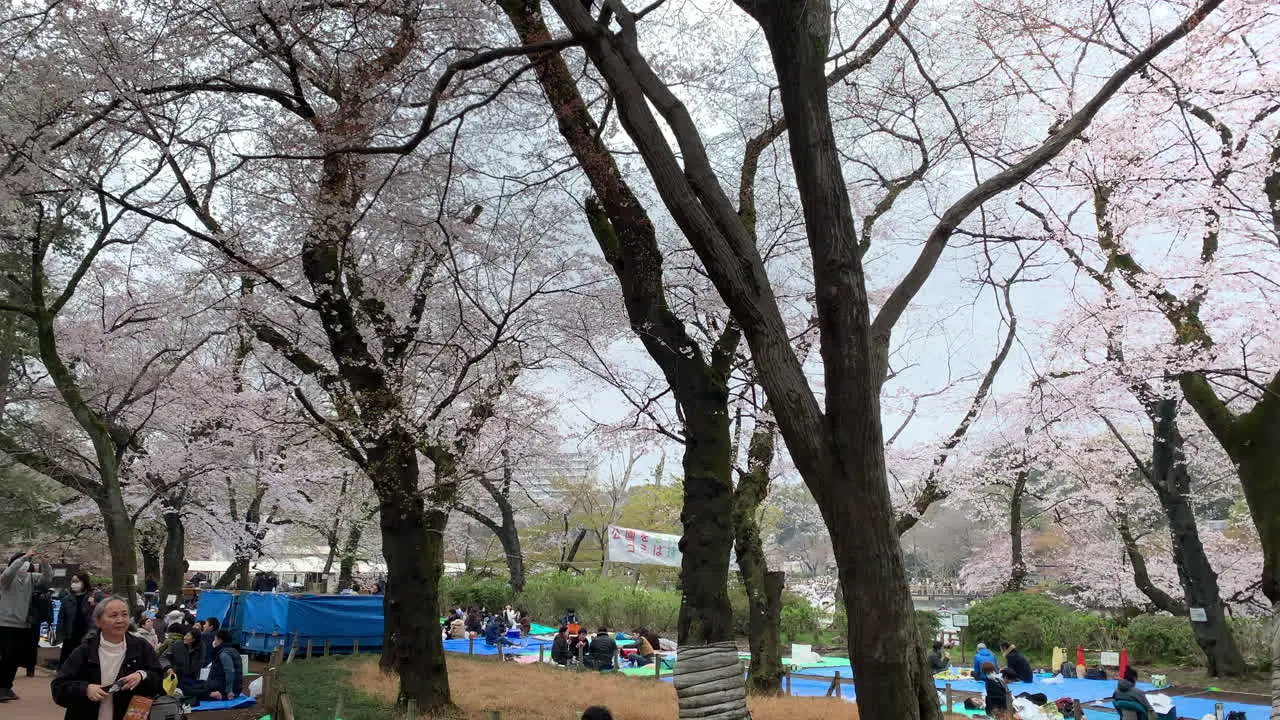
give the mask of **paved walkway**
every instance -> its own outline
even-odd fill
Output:
[[[20,698],[0,705],[0,715],[9,718],[20,718],[24,720],[62,720],[65,709],[59,707],[53,702],[49,687],[53,674],[43,669],[38,669],[34,678],[27,678],[24,671],[20,670],[14,684],[14,690]]]

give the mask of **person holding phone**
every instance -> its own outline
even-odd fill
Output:
[[[93,617],[99,633],[90,636],[70,654],[50,686],[54,702],[67,709],[63,720],[122,720],[134,696],[153,698],[162,692],[162,671],[154,650],[148,642],[129,633],[130,617],[128,605],[119,597],[107,597],[95,606]]]
[[[32,652],[32,601],[34,594],[48,588],[52,580],[52,569],[46,564],[41,568],[38,555],[34,550],[14,554],[0,576],[0,703],[18,699],[13,690],[13,684],[18,669]]]

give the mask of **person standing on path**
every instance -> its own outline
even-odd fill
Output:
[[[90,636],[73,651],[50,686],[54,702],[67,709],[63,720],[122,720],[134,696],[153,698],[162,692],[163,673],[154,650],[148,642],[129,633],[130,621],[129,607],[120,597],[107,597],[94,608],[94,620],[99,632]]]
[[[63,664],[74,649],[79,646],[92,627],[92,614],[95,602],[90,578],[87,573],[78,572],[71,575],[68,590],[61,595],[55,640],[55,644],[60,644],[59,667]]]
[[[32,566],[38,563],[38,557],[34,550],[17,553],[11,557],[7,566],[0,575],[0,702],[6,702],[18,698],[13,689],[13,684],[19,665],[24,661],[31,638],[30,622],[32,597],[35,592],[48,587],[52,579],[51,569],[46,564],[42,573],[31,572]]]

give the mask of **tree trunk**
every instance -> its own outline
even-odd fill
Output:
[[[733,523],[740,578],[747,594],[748,606],[749,645],[751,657],[748,673],[748,690],[754,694],[776,695],[781,692],[783,673],[780,628],[781,596],[785,577],[782,572],[769,572],[760,533],[757,515],[760,505],[768,493],[775,441],[774,428],[766,421],[759,419],[748,444],[748,470],[740,476],[734,499]]]
[[[1191,487],[1185,456],[1184,441],[1177,424],[1178,400],[1171,398],[1161,398],[1153,404],[1153,449],[1149,480],[1159,499],[1168,522],[1174,559],[1184,593],[1185,603],[1189,608],[1203,608],[1207,622],[1190,621],[1198,646],[1205,652],[1208,672],[1212,676],[1238,676],[1245,673],[1246,665],[1227,620],[1215,572],[1206,554],[1198,533],[1195,516],[1189,502]]]
[[[513,513],[504,510],[502,530],[498,535],[504,554],[509,574],[510,584],[515,594],[522,593],[525,585],[525,569],[520,538]]]
[[[162,609],[169,604],[168,598],[172,596],[178,601],[182,596],[186,561],[185,556],[185,527],[179,510],[175,507],[170,507],[164,514],[166,533],[163,568],[160,585],[160,600]]]
[[[796,458],[801,473],[819,505],[831,537],[843,593],[848,602],[848,641],[861,717],[906,720],[941,718],[939,705],[914,616],[888,485],[879,408],[880,383],[872,350],[870,312],[853,219],[832,126],[825,75],[830,39],[830,3],[822,0],[801,3],[777,1],[745,3],[763,29],[777,73],[783,110],[788,122],[789,144],[813,262],[825,387],[824,414],[807,411],[802,417],[783,406],[794,398],[781,397],[784,383],[799,382],[789,348],[771,346],[775,333],[748,332],[757,367],[771,399],[779,405],[778,424],[794,456],[820,438],[824,456]]]
[[[1129,526],[1127,515],[1122,512],[1116,514],[1117,528],[1133,572],[1135,585],[1148,599],[1155,608],[1177,616],[1186,616],[1188,611],[1186,605],[1168,594],[1151,580],[1146,564],[1145,558]]]
[[[162,550],[159,538],[154,535],[149,529],[137,533],[139,539],[138,548],[142,561],[143,579],[159,579],[161,572],[161,554]]]
[[[363,523],[356,521],[350,526],[341,554],[338,581],[337,585],[339,590],[350,588],[353,581],[354,569],[363,532]]]
[[[419,487],[419,469],[415,444],[408,432],[393,432],[368,449],[368,474],[378,492],[383,553],[387,563],[387,581],[384,596],[384,650],[379,663],[384,670],[396,672],[400,679],[398,704],[403,707],[409,699],[415,700],[419,712],[431,716],[449,711],[452,706],[438,617],[440,607],[439,586],[443,571],[444,532],[449,514],[437,505],[428,511]]]
[[[1024,494],[1029,471],[1022,468],[1015,477],[1009,507],[1009,529],[1011,544],[1011,554],[1010,577],[1005,588],[1005,592],[1020,592],[1026,585],[1027,572],[1023,549],[1023,519],[1022,515]]]
[[[585,528],[579,528],[572,543],[570,545],[566,553],[562,554],[562,560],[559,567],[559,571],[564,572],[570,570],[583,541],[589,531]]]
[[[137,546],[135,538],[135,530],[119,492],[109,493],[107,498],[99,506],[104,519],[110,557],[112,584],[112,594],[125,600],[129,606],[131,615],[138,610],[137,561]]]
[[[728,597],[728,566],[734,539],[732,524],[733,490],[727,380],[740,338],[735,325],[725,329],[708,358],[668,304],[662,271],[663,255],[645,208],[621,174],[582,98],[573,74],[558,52],[532,56],[539,82],[556,117],[559,130],[590,181],[594,194],[585,204],[594,237],[618,279],[631,327],[664,375],[683,414],[685,479],[683,484],[681,582],[683,593],[677,631],[682,650],[674,679],[680,703],[680,717],[709,719],[749,717],[732,631],[732,609]],[[538,2],[506,0],[501,5],[524,45],[546,41],[550,36]]]
[[[246,557],[236,557],[229,565],[213,586],[218,589],[227,589],[233,586],[237,589],[247,589],[250,585],[249,579],[250,559]]]

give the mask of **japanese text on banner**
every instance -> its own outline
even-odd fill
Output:
[[[608,531],[608,558],[610,562],[616,562],[634,564],[653,564],[674,567],[681,567],[682,556],[679,546],[680,536],[614,526],[609,526]]]

